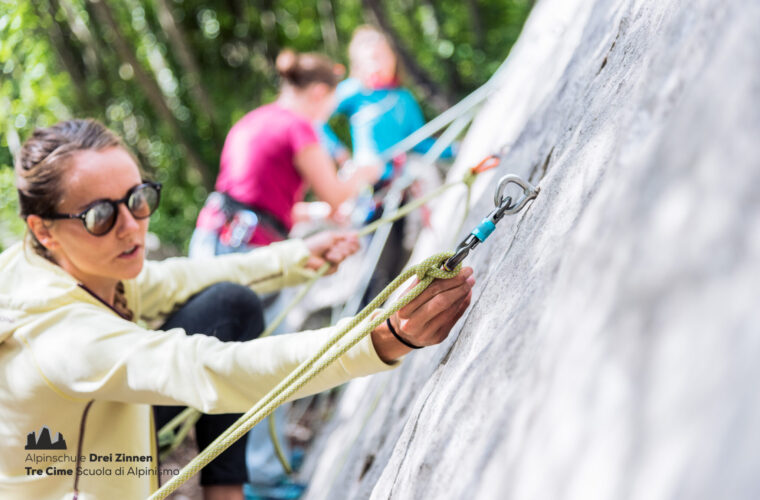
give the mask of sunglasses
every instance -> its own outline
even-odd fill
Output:
[[[80,219],[89,233],[95,236],[102,236],[108,233],[115,225],[118,215],[118,205],[124,203],[135,219],[144,219],[150,217],[158,207],[160,199],[161,184],[154,182],[145,182],[130,189],[124,197],[118,200],[111,200],[105,199],[95,201],[79,214],[69,214],[53,213],[43,218],[50,219]]]

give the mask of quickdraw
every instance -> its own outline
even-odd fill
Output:
[[[536,187],[514,174],[509,174],[501,177],[494,196],[494,204],[496,208],[489,213],[458,245],[453,256],[444,263],[443,269],[450,271],[462,262],[469,252],[486,240],[495,229],[496,225],[505,215],[519,212],[525,205],[529,201],[538,195],[540,188]],[[523,196],[513,204],[512,198],[504,194],[506,187],[510,182],[519,186],[523,189]],[[484,164],[486,160],[480,163]]]

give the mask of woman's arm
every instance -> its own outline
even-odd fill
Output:
[[[356,195],[364,185],[371,184],[377,180],[379,173],[377,166],[363,166],[356,168],[351,176],[346,179],[338,179],[335,166],[328,154],[319,144],[315,143],[302,148],[295,156],[294,163],[300,174],[311,186],[318,198],[328,203],[334,212],[346,200]]]
[[[310,332],[275,336],[244,342],[224,342],[203,334],[187,335],[185,330],[151,331],[118,317],[98,304],[75,303],[52,311],[42,321],[28,324],[19,334],[34,357],[34,364],[43,379],[60,393],[83,400],[96,399],[145,404],[188,405],[207,413],[244,412],[304,361],[319,351],[340,325]],[[469,303],[473,281],[470,268],[466,268],[455,278],[437,281],[393,317],[394,326],[406,341],[419,346],[432,345],[444,340]],[[315,393],[343,383],[349,379],[389,369],[391,363],[410,350],[379,326],[324,370],[294,395],[293,399]],[[371,316],[354,329],[362,328],[375,316]]]
[[[143,329],[96,306],[77,305],[76,312],[63,310],[48,319],[57,326],[25,335],[41,376],[58,391],[70,397],[85,400],[94,399],[143,404],[188,405],[207,413],[244,412],[300,364],[319,350],[334,332],[333,328],[270,337],[244,342],[224,342],[204,334],[191,335],[180,329],[157,331]],[[375,352],[370,338],[366,337],[294,395],[294,399],[325,390],[354,378],[389,369],[393,366],[383,362]]]
[[[229,281],[245,285],[260,293],[271,291],[301,283],[314,274],[305,267],[311,255],[309,247],[302,240],[287,240],[256,249],[249,252],[204,258],[192,259],[179,257],[159,261],[146,261],[144,269],[136,279],[125,282],[125,290],[128,303],[137,316],[147,319],[155,318],[171,312],[177,304],[183,303],[194,294],[214,283]]]
[[[329,272],[334,272],[340,262],[359,249],[358,236],[353,232],[324,231],[302,241],[296,239],[271,244],[248,252],[198,259],[176,258],[158,262],[146,262],[145,268],[136,281],[125,284],[128,303],[137,316],[146,319],[151,319],[171,312],[177,304],[183,303],[193,295],[212,284],[224,281],[239,283],[262,293],[298,284],[311,277],[327,261],[332,267]]]

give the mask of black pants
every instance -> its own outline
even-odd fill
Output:
[[[264,330],[264,316],[260,300],[254,292],[243,286],[226,282],[212,285],[194,296],[168,318],[161,329],[166,330],[179,327],[185,329],[189,334],[200,333],[216,337],[223,341],[247,341],[255,338]],[[246,438],[241,438],[201,470],[200,484],[204,486],[211,485],[233,485],[248,482],[245,461]],[[195,429],[199,450],[203,449],[239,418],[241,414],[202,415],[195,425]],[[155,421],[157,430],[183,410],[185,406],[154,406]]]

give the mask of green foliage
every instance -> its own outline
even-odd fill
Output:
[[[346,64],[345,49],[356,25],[379,22],[409,57],[405,84],[417,93],[430,117],[483,83],[503,61],[520,30],[532,3],[526,0],[306,0],[124,0],[109,2],[86,0],[0,0],[0,128],[0,243],[8,240],[3,234],[19,234],[20,225],[13,215],[12,154],[32,130],[73,116],[98,118],[122,136],[151,176],[165,184],[161,208],[150,223],[163,242],[183,249],[192,231],[194,221],[217,172],[218,158],[228,128],[249,110],[274,99],[277,92],[274,60],[281,47],[325,52]]]
[[[15,241],[19,239],[23,233],[24,225],[18,214],[17,200],[13,173],[12,169],[5,167],[0,167],[0,251],[8,247]]]

